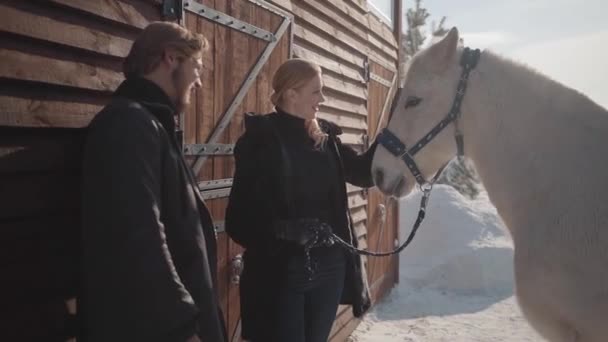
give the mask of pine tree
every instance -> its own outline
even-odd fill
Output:
[[[406,14],[407,30],[404,36],[403,46],[405,54],[409,57],[411,57],[417,52],[418,52],[426,39],[426,35],[422,29],[426,24],[426,20],[430,15],[425,7],[421,7],[421,0],[416,0],[415,7],[407,10]]]
[[[427,20],[430,16],[430,14],[426,8],[422,7],[422,0],[416,0],[415,6],[408,9],[405,15],[405,21],[407,25],[407,29],[403,34],[400,46],[401,52],[401,59],[399,64],[401,75],[405,75],[406,63],[420,50],[427,38],[423,28],[427,25]],[[436,28],[435,22],[432,23],[432,36],[440,36],[448,32],[443,26],[447,18],[443,16]]]

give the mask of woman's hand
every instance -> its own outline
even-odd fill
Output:
[[[186,342],[201,342],[201,341],[197,335],[193,335],[193,336],[189,338]]]

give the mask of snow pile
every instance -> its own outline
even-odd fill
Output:
[[[351,336],[350,341],[365,342],[480,342],[498,341],[537,342],[543,341],[532,329],[522,316],[513,294],[513,249],[509,234],[483,190],[473,201],[466,198],[449,185],[436,185],[431,195],[426,217],[412,243],[400,256],[400,282],[384,300],[377,304]],[[402,241],[406,239],[417,215],[421,193],[415,193],[400,201],[400,237]]]
[[[512,263],[513,250],[510,238],[494,207],[489,202],[486,193],[482,193],[474,200],[468,200],[450,186],[438,185],[432,191],[426,217],[412,243],[400,256],[400,269],[401,281],[413,287],[442,290],[464,294],[502,294],[511,292],[513,284]],[[409,233],[418,212],[421,193],[415,193],[400,202],[400,238],[405,239]]]

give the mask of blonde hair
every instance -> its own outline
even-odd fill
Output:
[[[290,89],[297,89],[315,77],[321,74],[321,70],[320,66],[308,60],[299,58],[295,58],[286,61],[278,68],[274,75],[272,82],[273,93],[270,99],[275,107],[280,107],[283,101],[283,96],[286,91]],[[309,136],[314,140],[316,148],[323,148],[327,140],[328,136],[320,127],[317,118],[310,120],[306,120],[305,126]]]
[[[153,71],[160,63],[166,50],[171,49],[187,57],[199,56],[208,49],[208,41],[202,34],[192,32],[185,28],[175,23],[167,22],[153,22],[146,27],[140,34],[133,44],[129,53],[123,63],[123,72],[126,78],[134,76],[141,76]]]

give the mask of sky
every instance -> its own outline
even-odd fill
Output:
[[[517,0],[509,1],[487,0],[423,0],[422,4],[432,16],[426,22],[439,21],[443,15],[447,17],[445,28],[457,26],[466,46],[490,50],[530,66],[556,80],[587,95],[597,103],[608,109],[608,1],[604,0]],[[404,11],[414,6],[415,0],[404,0]]]

